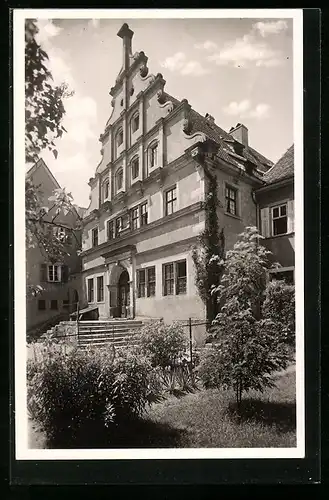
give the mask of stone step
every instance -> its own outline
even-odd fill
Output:
[[[116,329],[102,328],[89,328],[85,327],[80,329],[79,330],[79,334],[82,333],[107,333],[110,335],[117,335],[123,333],[136,333],[140,330],[137,328],[120,328]]]
[[[128,342],[131,338],[135,338],[132,336],[118,336],[113,338],[112,336],[106,335],[86,335],[82,336],[79,336],[79,342],[82,342],[108,340],[112,342],[113,343],[115,343],[119,341],[124,341]]]
[[[123,346],[121,347],[128,346],[137,345],[136,343],[134,344],[131,343],[126,340],[119,340],[114,342],[110,339],[92,339],[89,341],[83,341],[79,342],[79,347],[97,346],[108,345],[112,345],[115,347]]]
[[[96,326],[100,324],[113,325],[142,325],[143,323],[142,321],[132,320],[91,320],[89,321],[79,321],[79,325],[96,325]]]

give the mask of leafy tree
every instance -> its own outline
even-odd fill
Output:
[[[211,291],[219,285],[223,271],[225,243],[224,230],[220,230],[217,212],[219,204],[217,193],[217,182],[215,177],[205,170],[208,180],[209,187],[205,203],[205,213],[206,215],[205,228],[199,235],[197,245],[193,248],[192,255],[195,268],[195,281],[198,291],[200,297],[205,304],[207,309],[207,319],[212,322],[218,312],[218,304],[216,296]]]
[[[273,285],[266,285],[266,274],[268,269],[273,266],[268,259],[270,252],[260,244],[260,236],[257,228],[247,227],[245,231],[234,246],[233,250],[227,252],[226,256],[224,273],[220,285],[214,288],[213,293],[217,295],[219,302],[224,303],[214,322],[214,342],[213,347],[204,358],[200,365],[199,372],[206,387],[221,387],[225,389],[232,388],[235,392],[238,406],[240,405],[243,393],[253,389],[261,391],[274,385],[271,375],[276,370],[284,369],[291,359],[291,351],[287,343],[283,341],[281,336],[282,318],[262,314],[262,307],[267,287]]]
[[[66,131],[62,123],[65,113],[63,99],[72,96],[73,92],[69,91],[67,84],[63,83],[59,86],[53,84],[51,73],[47,67],[48,55],[37,42],[36,37],[38,32],[38,28],[35,20],[26,20],[25,25],[25,154],[27,163],[35,162],[39,159],[39,155],[42,150],[47,149],[51,150],[57,159],[57,151],[55,148],[55,140],[61,137]]]
[[[25,159],[27,164],[37,162],[42,151],[46,149],[52,151],[56,159],[58,154],[55,145],[55,141],[60,138],[66,131],[62,123],[65,115],[64,100],[73,95],[66,84],[54,85],[51,73],[47,67],[48,55],[41,47],[36,38],[38,31],[36,20],[32,19],[25,22]],[[37,245],[50,262],[59,260],[68,253],[68,238],[70,233],[79,242],[75,232],[80,229],[80,220],[78,216],[78,224],[74,227],[65,226],[60,220],[59,215],[74,211],[72,195],[63,189],[57,189],[49,199],[53,204],[49,207],[42,205],[42,187],[33,185],[31,180],[27,179],[25,189],[26,211],[26,244],[28,249]],[[28,294],[34,295],[41,292],[42,287],[31,285],[28,290]]]

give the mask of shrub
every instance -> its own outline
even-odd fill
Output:
[[[164,368],[175,365],[183,359],[188,347],[188,340],[182,326],[176,323],[167,325],[159,321],[144,326],[141,330],[139,336],[139,343],[142,352],[150,358],[152,366]]]
[[[198,368],[198,373],[205,387],[221,387],[226,390],[232,388],[235,392],[238,405],[240,405],[243,392],[248,392],[251,388],[262,392],[265,388],[275,386],[270,375],[275,371],[285,368],[290,360],[290,351],[287,345],[281,342],[280,337],[276,335],[277,324],[269,319],[256,320],[253,315],[251,309],[242,309],[237,298],[233,298],[223,308],[216,321],[217,339],[213,347],[205,352]]]
[[[100,349],[83,351],[75,347],[65,354],[63,350],[46,350],[42,360],[38,360],[37,368],[31,361],[28,367],[28,405],[33,417],[45,431],[49,440],[64,440],[68,443],[75,439],[81,431],[91,425],[111,427],[112,424],[118,425],[124,421],[141,415],[146,406],[154,397],[157,389],[152,366],[147,358],[141,356],[130,349],[122,351],[121,355],[114,359],[111,351]]]
[[[278,325],[276,334],[281,336],[282,341],[286,342],[291,345],[294,345],[295,337],[295,287],[280,280],[274,280],[269,282],[265,291],[265,299],[262,310],[263,318],[269,319],[273,321]]]

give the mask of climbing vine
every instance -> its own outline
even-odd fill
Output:
[[[212,290],[219,285],[224,269],[224,259],[225,243],[224,230],[220,228],[217,210],[219,205],[217,180],[215,175],[211,175],[209,171],[205,169],[208,187],[205,202],[205,229],[200,233],[197,243],[192,252],[192,256],[195,268],[195,283],[200,297],[206,306],[207,312],[207,321],[213,321],[218,313],[219,306],[216,294],[212,294]]]

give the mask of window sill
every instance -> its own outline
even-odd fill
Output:
[[[241,221],[242,220],[240,216],[233,214],[232,214],[228,212],[224,212],[224,215],[228,216]]]
[[[291,236],[295,234],[295,232],[288,232],[290,233],[286,233],[278,235],[272,235],[264,238],[267,240],[270,239],[282,238],[283,237]]]

